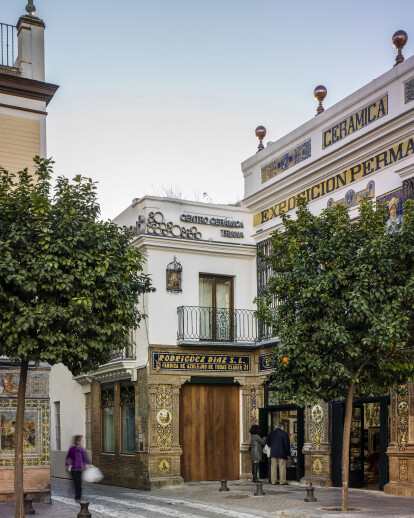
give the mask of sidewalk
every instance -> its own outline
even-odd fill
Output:
[[[359,512],[348,512],[344,513],[325,509],[335,507],[341,507],[342,497],[342,488],[321,488],[315,487],[314,495],[318,501],[311,504],[303,501],[307,495],[306,486],[291,481],[288,486],[273,486],[267,483],[263,483],[263,489],[265,496],[253,496],[256,486],[250,482],[233,481],[228,483],[230,491],[226,493],[219,493],[220,482],[187,483],[178,487],[159,490],[150,493],[162,495],[169,494],[175,498],[190,499],[218,504],[240,511],[251,512],[261,516],[293,518],[346,518],[351,517],[366,518],[414,518],[414,498],[406,498],[387,495],[380,491],[349,489],[349,508],[357,508]]]
[[[360,510],[356,512],[339,513],[325,508],[341,506],[341,488],[315,488],[315,496],[319,501],[312,503],[303,502],[306,495],[306,487],[293,482],[286,486],[263,484],[264,496],[253,496],[256,486],[250,482],[233,481],[228,483],[230,492],[219,492],[220,482],[196,482],[150,491],[143,491],[97,484],[84,484],[85,500],[90,502],[90,510],[92,518],[139,517],[161,518],[167,516],[196,516],[244,518],[267,517],[302,518],[346,518],[350,517],[371,518],[414,518],[414,498],[409,498],[390,496],[378,491],[358,490],[353,489],[349,490],[349,506]],[[52,505],[34,504],[37,516],[59,518],[76,518],[81,506],[74,503],[70,481],[62,479],[52,479]],[[0,504],[0,518],[13,518],[13,504]]]

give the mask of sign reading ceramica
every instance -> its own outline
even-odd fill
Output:
[[[388,114],[388,95],[385,95],[381,98],[376,100],[323,132],[323,141],[322,148],[324,149],[343,139],[362,128]]]
[[[199,354],[185,354],[163,353],[153,353],[152,358],[152,366],[154,370],[185,371],[193,370],[194,371],[217,372],[250,372],[251,362],[249,356],[227,355],[223,355],[213,354],[209,355]]]
[[[271,220],[276,217],[280,216],[282,212],[289,211],[295,209],[297,205],[297,196],[304,196],[308,202],[323,196],[363,178],[384,168],[398,161],[414,154],[414,137],[409,139],[366,160],[311,187],[306,190],[296,194],[285,200],[253,216],[253,225],[257,226]]]

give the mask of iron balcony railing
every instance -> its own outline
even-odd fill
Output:
[[[128,347],[123,349],[111,351],[109,355],[108,361],[111,361],[123,359],[136,359],[136,345],[131,343]]]
[[[177,308],[178,318],[178,340],[183,341],[187,340],[196,341],[230,342],[237,343],[243,342],[254,343],[272,338],[271,330],[256,318],[255,310],[218,308],[195,306],[182,306]]]
[[[0,23],[0,52],[1,50],[0,59],[1,57],[0,65],[9,67],[13,67],[15,62],[16,57],[17,39],[17,28],[14,26],[8,24]]]

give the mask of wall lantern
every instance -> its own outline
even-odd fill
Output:
[[[181,273],[182,275],[182,268],[181,264],[177,260],[175,255],[174,260],[167,265],[166,274],[166,290],[172,293],[177,293],[182,292],[181,284],[182,280]]]

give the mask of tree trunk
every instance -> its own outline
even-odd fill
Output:
[[[349,478],[349,450],[353,403],[355,383],[351,382],[349,386],[348,393],[346,400],[345,419],[344,424],[342,454],[342,511],[348,511],[348,500]]]
[[[28,365],[28,361],[22,361],[20,369],[20,378],[18,392],[17,407],[15,427],[15,463],[14,486],[15,518],[25,518],[24,508],[23,469],[23,426],[24,422],[25,400],[26,385],[27,381]]]

